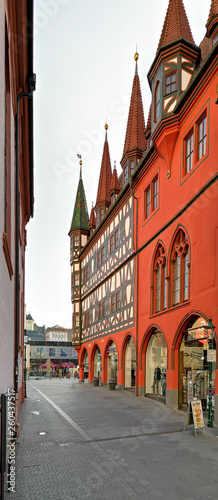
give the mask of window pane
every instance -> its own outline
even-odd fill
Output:
[[[120,292],[117,292],[116,297],[116,308],[117,310],[120,309]]]
[[[145,193],[146,201],[145,199],[146,205],[146,219],[150,214],[150,185],[149,188],[148,188]]]
[[[167,288],[166,271],[166,265],[164,265],[163,268],[163,309],[166,309],[167,307]]]
[[[191,131],[188,135],[185,140],[185,174],[186,174],[192,169],[193,165],[193,130],[191,130]]]
[[[173,305],[179,304],[180,300],[180,258],[177,253],[177,255],[176,258],[173,264]]]
[[[156,296],[155,307],[155,311],[156,313],[160,311],[160,303],[161,293],[160,282],[161,270],[159,265],[156,272],[156,288],[155,292]]]
[[[158,206],[158,177],[157,175],[153,182],[153,210],[155,210]]]
[[[206,148],[207,132],[207,117],[206,112],[205,112],[200,119],[198,123],[198,160],[200,160],[206,152]]]
[[[184,257],[183,264],[184,265],[183,272],[183,299],[184,301],[188,300],[188,281],[189,271],[188,267],[189,261],[189,251],[188,249]]]

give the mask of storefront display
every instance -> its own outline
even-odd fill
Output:
[[[100,383],[101,377],[101,363],[102,363],[100,350],[97,348],[95,353],[94,360],[94,377],[98,377]]]
[[[196,398],[201,401],[203,410],[206,410],[207,402],[207,395],[209,383],[209,365],[207,359],[208,343],[206,329],[203,327],[207,324],[203,318],[198,318],[194,323],[190,324],[183,336],[180,346],[179,357],[179,407],[187,406],[192,399]],[[214,386],[215,378],[215,363],[212,363],[212,387]]]
[[[146,353],[146,394],[156,395],[161,396],[166,396],[166,381],[167,359],[167,350],[165,342],[162,335],[159,331],[155,330],[150,339],[148,345]]]
[[[115,379],[117,383],[118,360],[118,355],[116,346],[114,342],[109,346],[108,350],[107,367],[107,381],[108,383],[110,379]]]
[[[131,337],[128,341],[126,346],[125,357],[125,388],[128,388],[135,387],[135,380],[136,360],[136,355],[134,339]]]

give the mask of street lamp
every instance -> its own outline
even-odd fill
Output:
[[[212,325],[212,320],[213,319],[209,318],[209,322],[206,326],[207,331],[208,335],[209,355],[208,357],[209,367],[209,387],[208,408],[208,414],[207,427],[213,427],[212,406],[212,355],[211,351],[213,348],[213,344],[214,332],[215,328],[213,324]]]

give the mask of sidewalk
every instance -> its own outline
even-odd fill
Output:
[[[148,398],[136,398],[132,393],[125,391],[109,391],[107,387],[95,387],[87,383],[81,384],[76,380],[33,380],[27,384],[27,398],[21,409],[19,437],[16,448],[16,492],[13,499],[52,500],[58,498],[62,500],[108,500],[112,498],[116,500],[152,500],[156,498],[163,500],[218,500],[218,429],[206,429],[206,436],[199,430],[195,439],[192,425],[183,432],[186,413],[170,410],[163,404]],[[11,500],[13,493],[6,493],[5,498]]]

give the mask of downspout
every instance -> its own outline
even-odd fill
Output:
[[[138,396],[138,381],[139,377],[138,370],[139,365],[138,362],[138,271],[138,228],[137,224],[138,218],[138,198],[134,196],[134,191],[132,187],[133,180],[131,175],[129,179],[130,191],[132,196],[136,201],[136,225],[135,223],[136,231],[136,246],[135,250],[136,258],[137,271],[136,276],[136,291],[137,295],[136,300],[136,384],[135,395]]]
[[[19,292],[20,288],[19,279],[19,239],[20,217],[20,203],[19,180],[20,176],[19,167],[19,150],[20,152],[19,143],[19,106],[20,100],[24,98],[33,99],[33,92],[35,89],[36,75],[32,73],[27,80],[29,92],[21,92],[17,97],[17,104],[16,127],[16,183],[15,187],[16,193],[15,218],[16,223],[15,238],[15,375],[15,386],[16,408],[16,422],[17,424],[18,404],[18,351],[19,329]]]

